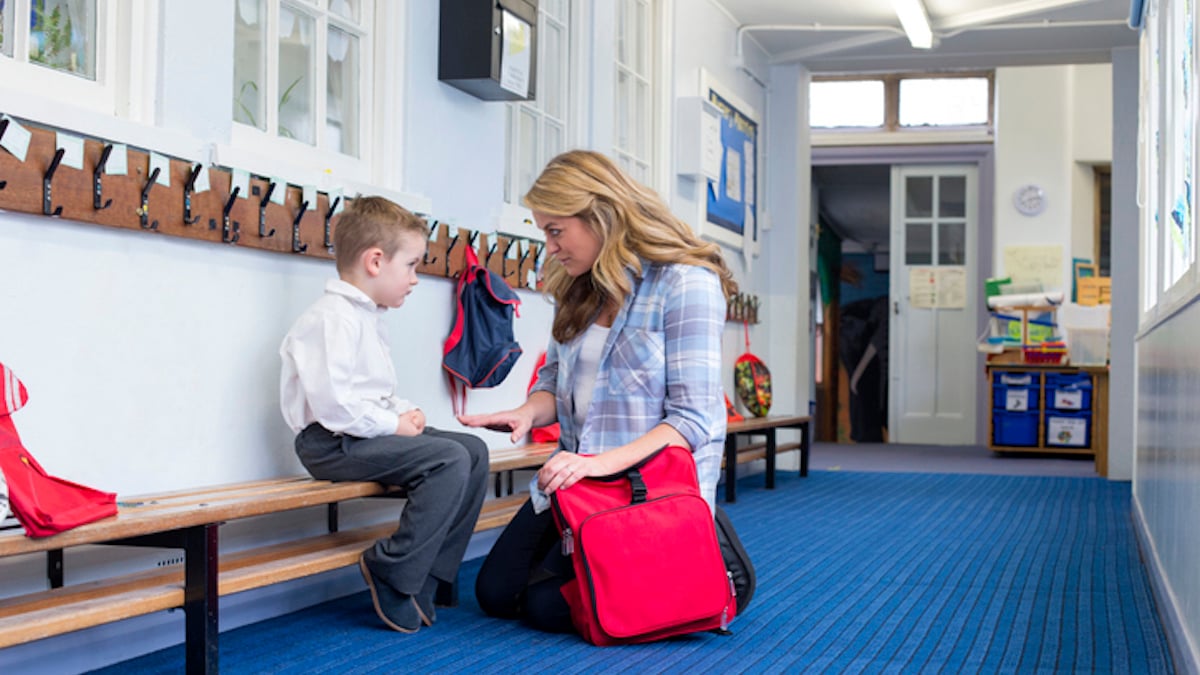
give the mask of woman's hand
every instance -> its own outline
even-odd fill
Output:
[[[586,455],[579,455],[569,452],[558,452],[551,457],[538,472],[538,486],[545,494],[550,494],[559,489],[568,488],[583,478],[597,476],[605,476],[611,473],[603,460],[603,455],[590,456]]]
[[[529,432],[533,425],[533,413],[522,408],[488,414],[458,415],[459,422],[468,427],[480,427],[499,432],[511,432],[511,439],[514,443],[518,442]]]

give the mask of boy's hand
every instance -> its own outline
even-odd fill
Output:
[[[426,419],[424,413],[419,409],[415,409],[406,414],[406,415],[410,417],[414,426],[417,430],[417,433],[423,433],[426,425]]]
[[[423,432],[425,425],[425,419],[423,413],[419,410],[414,410],[400,415],[395,434],[401,436],[415,436],[419,435]]]
[[[480,427],[499,432],[511,432],[511,440],[515,443],[519,442],[532,428],[532,415],[521,411],[521,408],[497,413],[470,415],[459,415],[458,420],[464,425],[470,427]]]

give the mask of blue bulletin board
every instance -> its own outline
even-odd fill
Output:
[[[738,248],[752,247],[758,238],[758,148],[759,126],[756,113],[751,108],[702,74],[702,96],[720,110],[720,180],[708,180],[706,192],[706,223],[702,231],[707,237]]]

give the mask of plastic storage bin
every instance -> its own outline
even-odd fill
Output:
[[[1091,412],[1048,411],[1045,416],[1045,446],[1050,447],[1062,447],[1085,448],[1090,446]]]
[[[993,410],[993,444],[999,446],[1010,446],[1033,447],[1038,445],[1038,429],[1039,415],[1035,404],[1033,412],[1021,412],[1002,410]]]
[[[1029,372],[1016,372],[994,371],[993,376],[993,409],[1017,412],[1032,411],[1037,412],[1039,405],[1040,387],[1037,374]]]
[[[1109,343],[1109,328],[1090,328],[1066,327],[1066,340],[1068,347],[1068,360],[1073,365],[1090,365],[1103,366],[1107,364]]]
[[[1092,381],[1090,376],[1085,373],[1047,373],[1045,381],[1045,407],[1047,411],[1055,410],[1060,411],[1091,411]]]

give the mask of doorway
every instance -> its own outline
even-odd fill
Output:
[[[974,351],[974,338],[986,323],[986,310],[981,308],[982,280],[991,274],[993,159],[991,145],[938,146],[822,147],[813,148],[812,187],[818,279],[817,324],[814,338],[815,440],[829,442],[873,442],[982,444],[985,434],[987,393],[982,371],[982,360]],[[949,198],[961,184],[957,175],[966,180],[971,203],[962,198],[956,206],[972,214],[971,232],[942,216],[960,217],[959,211],[943,211],[904,220],[908,180],[936,191],[923,191],[925,200]],[[956,307],[911,307],[911,287],[914,270],[941,279],[940,264],[957,269],[945,270],[968,298]],[[932,233],[925,241],[933,247],[939,232],[941,248],[921,248],[932,261],[925,265],[904,253],[905,241],[923,232]],[[941,360],[941,350],[950,347],[958,351],[936,379],[929,379],[936,369],[923,367],[917,361]],[[908,342],[897,357],[896,340]],[[906,316],[898,325],[896,317],[902,310]],[[912,323],[924,337],[912,335]],[[945,330],[948,321],[954,324],[954,330]]]

